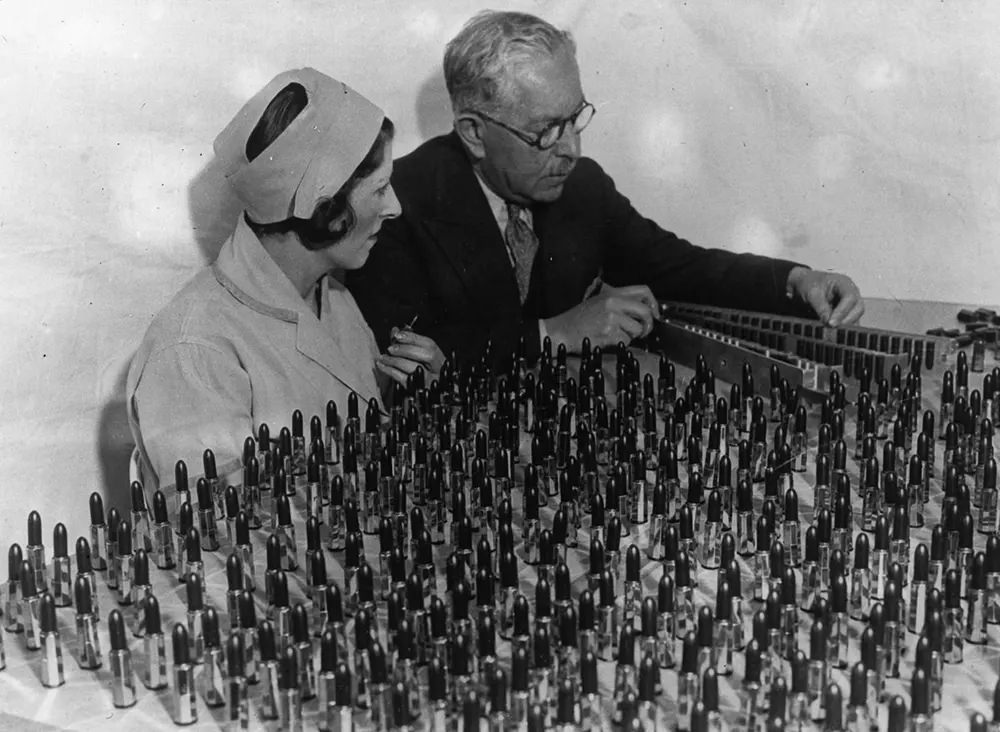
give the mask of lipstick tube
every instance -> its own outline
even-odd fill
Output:
[[[257,632],[260,655],[259,669],[261,686],[261,699],[259,713],[262,718],[271,720],[280,718],[278,709],[280,693],[279,686],[279,667],[276,650],[274,628],[270,620],[261,620]]]
[[[339,665],[347,670],[346,664],[340,664],[336,635],[330,631],[324,631],[320,643],[320,655],[321,663],[317,681],[318,711],[316,719],[317,727],[324,732],[328,732],[338,727],[338,677]],[[350,695],[349,681],[346,695]],[[348,707],[350,707],[350,699],[348,699]]]
[[[751,639],[745,649],[745,661],[744,666],[745,672],[740,691],[742,720],[745,730],[756,730],[763,721],[767,706],[767,688],[761,681],[763,667],[761,646],[756,639]]]
[[[39,650],[41,646],[40,639],[41,628],[40,623],[40,596],[36,588],[35,581],[36,573],[28,560],[23,560],[21,564],[21,588],[20,615],[24,633],[25,647],[29,650]]]
[[[617,646],[620,632],[618,611],[615,602],[614,582],[611,573],[606,569],[601,573],[600,592],[600,602],[598,610],[598,657],[604,660],[611,660],[617,656]]]
[[[753,568],[754,578],[754,600],[765,600],[770,592],[770,579],[772,574],[771,555],[776,550],[772,543],[770,521],[766,515],[762,515],[757,518],[756,529],[756,549]],[[783,565],[783,546],[780,542],[773,542],[781,548]]]
[[[718,490],[713,490],[709,495],[707,506],[707,513],[700,544],[702,566],[708,569],[717,569],[720,565],[721,559],[720,555],[722,531],[721,495]]]
[[[135,548],[141,548],[148,552],[152,550],[150,516],[142,485],[137,481],[133,481],[130,486],[131,507],[130,516],[132,528],[132,543]]]
[[[782,526],[782,533],[785,550],[785,566],[796,567],[801,566],[801,527],[798,515],[798,502],[797,493],[794,488],[788,488],[784,496],[784,518]]]
[[[851,579],[850,606],[850,615],[852,619],[859,620],[865,619],[870,611],[871,603],[871,575],[869,557],[869,546],[867,534],[859,533],[855,543],[855,553]]]
[[[151,529],[151,550],[156,566],[161,569],[172,569],[175,565],[174,533],[169,521],[166,504],[166,498],[162,492],[156,491],[153,497],[153,523]]]
[[[68,553],[68,544],[65,525],[57,522],[53,530],[53,551],[51,592],[53,601],[56,607],[65,607],[72,604],[72,592],[71,588],[72,578]]]
[[[870,716],[867,701],[868,690],[867,685],[867,673],[864,663],[859,660],[852,669],[850,686],[851,690],[845,723],[845,729],[849,732],[867,732],[877,726],[877,719]]]
[[[112,567],[116,575],[115,584],[118,594],[118,601],[120,605],[132,605],[132,590],[135,579],[135,556],[132,551],[132,533],[130,524],[128,520],[122,519],[119,524],[118,530],[117,551]]]
[[[297,685],[302,700],[308,700],[316,697],[316,675],[313,660],[313,655],[308,624],[308,614],[303,604],[296,604],[292,611],[292,626],[293,630],[292,645],[294,651],[299,674]]]
[[[977,645],[985,644],[987,640],[987,615],[988,599],[986,589],[985,554],[979,551],[973,558],[967,595],[967,602],[965,632],[965,641]]]
[[[186,627],[181,623],[176,623],[172,632],[173,658],[173,684],[171,688],[172,719],[176,725],[188,725],[197,721],[197,713],[194,669],[189,658],[189,641]]]
[[[797,650],[798,614],[795,570],[791,567],[785,567],[781,588],[782,602],[782,629],[785,658],[791,660]]]
[[[302,722],[302,699],[297,685],[299,674],[295,652],[293,648],[287,648],[280,656],[278,668],[278,682],[277,701],[279,728],[293,732],[298,732],[304,729]]]
[[[823,721],[826,716],[826,688],[829,681],[829,672],[826,659],[827,655],[827,643],[826,626],[821,618],[816,618],[810,630],[810,655],[808,663],[808,683],[809,715],[814,722]]]
[[[728,581],[723,580],[720,584],[716,596],[716,608],[714,620],[712,651],[712,666],[718,676],[729,676],[733,673],[732,660],[734,645],[734,622],[731,615],[732,607]]]
[[[830,592],[830,627],[827,640],[827,662],[829,667],[834,668],[846,669],[848,664],[849,644],[849,616],[847,612],[847,591],[846,580],[843,575],[838,574],[833,579]]]
[[[134,559],[134,581],[132,585],[130,603],[133,609],[131,626],[133,635],[138,638],[143,636],[145,632],[145,604],[148,598],[153,595],[153,591],[149,576],[148,559],[145,550],[139,549],[136,553]]]
[[[127,708],[133,706],[136,702],[135,685],[131,662],[131,654],[127,644],[124,619],[118,609],[113,609],[108,616],[108,629],[110,640],[109,663],[112,677],[111,682],[113,703],[116,708]]]
[[[276,519],[277,525],[272,534],[278,537],[282,560],[282,566],[284,570],[293,572],[299,568],[295,532],[295,528],[292,522],[290,512],[290,504],[287,496],[281,495],[276,500]]]
[[[77,651],[77,662],[81,669],[90,670],[100,668],[102,664],[100,642],[98,631],[98,618],[93,611],[91,599],[91,588],[89,582],[83,577],[78,576],[74,584],[74,591],[76,607]]]
[[[237,634],[243,641],[243,659],[246,663],[243,673],[247,680],[247,684],[255,684],[259,681],[258,672],[261,656],[259,634],[257,628],[257,619],[252,596],[248,590],[244,590],[240,595],[240,628],[229,635]]]
[[[898,679],[901,650],[899,631],[899,589],[895,582],[891,580],[885,585],[885,595],[883,604],[884,622],[884,637],[881,645],[885,648],[886,657],[885,676]]]
[[[107,568],[106,558],[100,554],[105,548],[107,532],[107,527],[105,523],[103,500],[99,493],[93,492],[89,498],[90,518],[90,528],[91,562],[93,567],[98,570],[103,570]]]
[[[686,637],[687,632],[695,629],[695,610],[692,584],[690,574],[690,562],[688,552],[678,551],[674,572],[675,582],[675,597],[674,601],[675,621],[675,633],[678,638]]]
[[[221,645],[218,616],[214,608],[209,607],[204,610],[203,622],[204,638],[204,664],[201,676],[202,688],[202,697],[209,708],[225,706],[226,701],[225,674],[225,654]]]
[[[327,519],[326,523],[328,528],[327,548],[333,551],[343,551],[346,532],[344,505],[344,484],[342,476],[336,475],[331,478],[330,487],[330,500],[327,509]]]
[[[199,664],[203,662],[205,652],[203,589],[197,575],[192,572],[186,577],[187,616],[188,634],[190,638],[191,646],[190,656],[193,663]]]
[[[249,730],[249,693],[248,680],[244,674],[246,666],[243,639],[238,633],[231,633],[226,643],[227,676],[225,683],[225,703],[226,709],[224,719],[228,724],[228,728],[232,730]]]
[[[235,485],[228,485],[224,492],[226,541],[231,546],[235,546],[236,541],[235,532],[236,517],[240,510],[240,495]]]
[[[45,549],[42,539],[42,530],[40,514],[36,511],[31,511],[28,516],[27,525],[28,540],[24,552],[25,558],[29,563],[35,575],[35,585],[39,592],[45,592],[48,588],[48,575],[46,566]]]
[[[145,634],[143,639],[144,649],[144,663],[142,667],[142,680],[145,687],[152,690],[158,690],[167,687],[167,669],[165,639],[162,630],[161,615],[158,600],[152,594],[146,601],[144,606],[145,624]]]
[[[65,682],[63,669],[62,646],[57,624],[55,610],[56,606],[50,593],[44,592],[41,596],[39,602],[41,659],[41,670],[40,674],[42,685],[47,688],[54,688],[60,686]]]
[[[698,672],[698,661],[699,651],[698,644],[694,631],[689,631],[684,637],[681,670],[678,674],[677,686],[677,718],[676,723],[678,732],[691,732],[692,726],[691,721],[693,707],[701,695],[701,678]]]
[[[21,584],[20,580],[23,557],[20,545],[12,542],[8,554],[8,580],[3,583],[3,617],[4,629],[8,632],[18,633],[23,631],[21,596]]]
[[[197,485],[198,509],[197,513],[199,534],[201,539],[201,548],[205,551],[216,551],[219,547],[215,508],[215,501],[212,484],[205,478],[199,478]]]
[[[243,584],[243,574],[242,563],[238,554],[234,553],[229,555],[226,561],[227,588],[226,595],[226,606],[230,631],[240,628],[239,602],[241,594],[244,589]]]

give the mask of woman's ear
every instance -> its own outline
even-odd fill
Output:
[[[339,238],[347,234],[351,227],[351,219],[352,217],[350,208],[348,207],[338,216],[329,222],[327,227],[330,234],[337,238]]]

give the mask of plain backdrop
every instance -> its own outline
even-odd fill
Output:
[[[246,99],[278,71],[308,64],[343,79],[382,106],[397,124],[397,155],[450,128],[450,112],[439,67],[444,44],[482,4],[466,0],[272,1],[102,0],[98,3],[0,0],[0,305],[4,344],[0,393],[0,550],[25,538],[25,518],[31,507],[41,510],[47,545],[55,520],[69,524],[71,543],[87,524],[87,495],[96,489],[126,510],[128,432],[123,403],[123,379],[130,358],[152,316],[201,267],[212,260],[235,221],[234,203],[212,164],[211,141]],[[553,2],[506,3],[541,15],[575,34],[585,93],[599,111],[584,137],[585,153],[597,159],[642,212],[698,244],[771,254],[850,273],[868,296],[996,304],[998,296],[1000,86],[999,3],[882,0]]]

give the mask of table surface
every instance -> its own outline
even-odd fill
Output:
[[[0,672],[0,728],[134,729],[140,727],[163,729],[171,728],[169,691],[148,691],[136,678],[137,705],[128,709],[115,709],[111,703],[106,614],[116,604],[101,581],[101,641],[106,663],[97,672],[80,670],[74,658],[75,626],[72,608],[60,608],[57,613],[62,639],[66,684],[53,690],[40,686],[39,653],[27,651],[20,636],[4,632],[8,668]],[[936,729],[967,729],[969,715],[978,710],[989,718],[1000,655],[997,648],[997,626],[989,626],[989,643],[981,646],[966,645],[964,663],[946,668],[943,709],[934,716]],[[151,568],[153,586],[160,603],[165,632],[185,616],[184,592],[174,573]],[[223,543],[221,551],[204,554],[207,588],[206,602],[219,610],[221,627],[225,629],[225,560],[230,548]],[[794,475],[804,529],[812,515],[818,408],[810,408],[809,471]],[[622,551],[633,541],[643,550],[642,586],[644,595],[655,597],[662,565],[644,558],[650,525],[645,524],[622,539]],[[733,677],[720,678],[721,705],[729,725],[737,725],[738,691],[743,675],[743,653],[735,653]],[[567,552],[575,599],[586,584],[589,517],[584,517],[580,546]],[[933,484],[926,528],[911,530],[911,549],[921,542],[929,544],[930,529],[940,518],[941,446],[938,442],[937,473]],[[517,486],[513,493],[515,535],[520,556],[520,589],[534,605],[535,570],[524,563],[520,540],[521,490]],[[956,309],[940,304],[910,312],[908,323],[918,323],[915,333],[936,325],[952,326]],[[899,693],[907,699],[916,635],[908,632],[901,678],[887,680],[888,695]],[[676,711],[677,668],[661,672],[663,692],[658,698],[664,720],[673,719]],[[265,531],[253,532],[258,578],[256,597],[258,618],[264,617],[262,583]],[[715,570],[698,569],[697,603],[714,607]],[[924,376],[923,406],[937,412],[942,366]],[[884,325],[902,306],[889,300],[870,305],[866,325]],[[222,722],[222,710],[206,708],[199,695],[197,728],[216,729]],[[343,587],[343,553],[325,552],[329,578]],[[853,413],[850,409],[846,436],[852,485],[857,486],[858,470],[853,457]],[[601,661],[599,669],[603,698],[610,698],[615,664]],[[851,621],[850,666],[861,658],[857,640],[864,626],[860,621]],[[290,581],[291,602],[308,602],[303,595],[304,572],[301,568]],[[365,536],[365,549],[369,561],[378,576],[377,537]],[[295,518],[300,545],[304,542],[302,493],[295,498]],[[446,547],[435,548],[439,587],[443,588]],[[745,599],[750,596],[752,566],[740,558]],[[850,686],[848,673],[833,669],[830,678],[840,684],[846,701]],[[809,615],[801,613],[799,647],[808,649]],[[134,667],[139,668],[143,653],[141,640],[130,637]],[[655,357],[638,351],[643,373],[655,370]],[[277,726],[260,720],[256,704],[252,704],[252,728]],[[745,629],[749,636],[751,614],[761,603],[746,602]],[[498,651],[504,664],[509,662],[510,646],[498,638]],[[683,385],[693,374],[688,368],[678,367],[678,386]],[[307,725],[315,715],[316,701],[304,703]],[[67,507],[67,511],[86,511],[87,497],[81,494],[78,506]],[[62,517],[43,517],[45,531],[51,536],[51,526]],[[982,374],[971,374],[970,389],[981,387]],[[552,503],[543,513],[543,525],[551,524]],[[983,550],[985,536],[975,535],[975,550]],[[526,462],[528,439],[522,439],[521,462]],[[861,507],[854,493],[856,529]],[[385,605],[380,602],[381,627],[384,633]],[[995,365],[991,353],[986,362],[987,372]],[[355,718],[362,727],[367,719],[360,712]],[[678,640],[674,645],[679,663],[681,646]],[[718,393],[728,395],[720,383]],[[886,724],[883,705],[882,729]],[[349,620],[347,636],[352,637]]]

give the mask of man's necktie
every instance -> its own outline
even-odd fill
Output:
[[[508,219],[504,234],[506,243],[514,259],[515,274],[519,291],[521,304],[525,303],[530,283],[533,263],[538,247],[538,240],[532,228],[521,216],[524,207],[511,203],[507,203]]]

